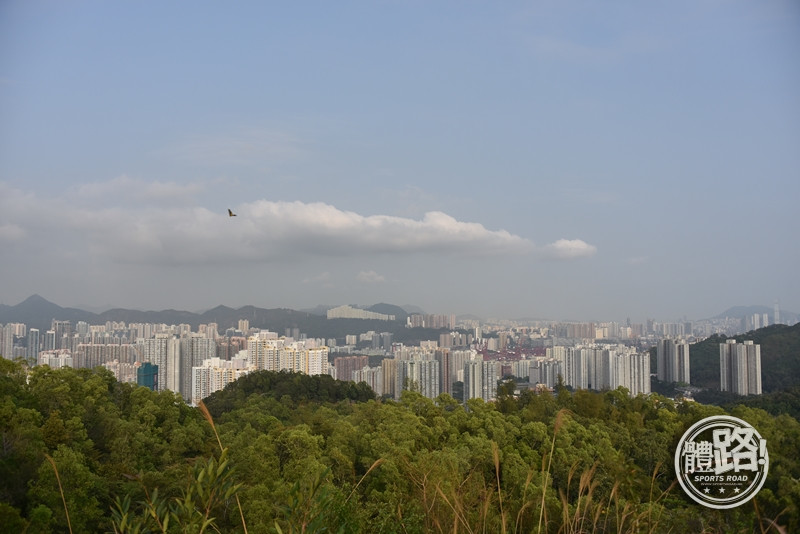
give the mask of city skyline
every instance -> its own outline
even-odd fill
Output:
[[[0,304],[14,305],[35,293],[66,307],[201,310],[214,306],[308,309],[318,305],[387,303],[418,306],[430,313],[585,320],[708,318],[732,306],[780,302],[782,310],[800,311],[795,213],[800,191],[800,72],[800,6],[793,2],[676,2],[664,5],[597,6],[581,2],[487,5],[342,2],[308,7],[245,2],[233,7],[209,4],[66,3],[9,1],[0,8]]]

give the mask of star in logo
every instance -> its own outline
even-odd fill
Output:
[[[720,493],[725,493],[725,488],[721,487],[722,488],[719,488]]]
[[[704,490],[704,492],[708,494],[709,492],[710,494],[710,488],[708,487],[707,486]]]
[[[735,493],[739,493],[740,492],[740,488],[735,488],[734,491]]]

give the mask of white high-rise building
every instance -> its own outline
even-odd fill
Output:
[[[546,354],[561,362],[562,375],[564,384],[576,389],[588,389],[589,385],[589,381],[588,350],[569,347],[557,346],[552,348],[552,353],[549,348]]]
[[[216,342],[198,333],[194,333],[180,339],[180,387],[179,392],[187,401],[191,401],[192,389],[192,368],[198,366],[202,365],[203,361],[216,357]]]
[[[423,360],[413,359],[411,360],[397,360],[397,368],[395,392],[395,398],[399,399],[403,390],[407,389],[417,391],[424,396],[433,399],[439,396],[440,392],[440,381],[439,362],[435,360]]]
[[[137,344],[142,361],[158,366],[159,379],[157,387],[159,391],[171,390],[179,393],[181,382],[180,349],[180,340],[167,333],[158,333],[153,338],[137,340]]]
[[[248,338],[248,365],[257,370],[279,371],[286,370],[301,372],[311,375],[329,374],[328,355],[330,349],[326,346],[318,346],[311,340],[307,343],[303,341],[294,341],[287,343],[286,339],[278,339],[277,334],[270,332],[261,332]]]
[[[13,352],[15,332],[15,326],[12,322],[0,328],[0,356],[9,360],[13,359]]]
[[[650,358],[649,353],[639,353],[625,351],[613,353],[611,360],[611,368],[609,389],[613,390],[622,387],[626,388],[631,396],[635,396],[639,394],[648,394],[651,392],[650,383]]]
[[[464,377],[463,384],[464,382],[463,393],[465,402],[472,398],[482,398],[482,361],[476,360],[471,360],[464,363],[464,368],[463,373]]]
[[[225,386],[250,372],[247,366],[247,359],[243,357],[235,357],[230,360],[225,360],[215,357],[204,361],[201,366],[192,367],[192,380],[191,403],[196,406],[203,399],[215,392],[224,389]]]
[[[38,358],[38,365],[47,365],[54,369],[58,369],[64,367],[73,367],[73,359],[69,350],[65,349],[57,349],[59,350],[41,351]]]
[[[497,362],[491,361],[471,360],[464,363],[464,401],[474,398],[481,398],[487,402],[496,398],[498,377],[497,368]]]
[[[741,345],[732,339],[720,344],[720,391],[729,391],[741,395],[757,395],[762,394],[760,345],[756,345],[751,341],[744,341]]]
[[[658,344],[656,353],[657,361],[657,377],[659,381],[670,383],[676,382],[690,384],[690,366],[689,345],[685,340],[669,339],[661,339]]]
[[[563,376],[562,361],[555,358],[539,358],[529,361],[529,380],[530,384],[542,384],[549,388],[553,388],[557,385],[559,376]]]
[[[611,372],[611,360],[615,354],[615,350],[609,349],[597,348],[584,348],[578,349],[587,360],[588,382],[588,388],[596,390],[602,390],[610,388],[611,384],[610,374]]]
[[[38,359],[38,354],[40,350],[40,334],[39,330],[35,328],[31,328],[28,332],[27,351],[27,358],[29,362],[36,362]]]

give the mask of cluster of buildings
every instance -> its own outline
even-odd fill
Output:
[[[221,334],[216,323],[202,324],[194,332],[190,325],[108,322],[101,325],[54,320],[45,333],[16,322],[0,327],[0,355],[50,367],[107,368],[122,382],[136,382],[154,389],[174,391],[193,404],[250,372],[261,370],[289,370],[313,375],[328,374],[339,380],[366,382],[378,395],[399,398],[403,390],[412,389],[432,399],[444,392],[460,400],[476,398],[495,399],[498,381],[512,377],[529,387],[554,389],[558,383],[577,389],[612,390],[624,386],[633,396],[650,393],[651,365],[648,345],[622,342],[636,330],[635,326],[612,323],[572,323],[496,330],[485,336],[478,324],[467,332],[453,330],[440,334],[438,340],[422,341],[417,347],[394,342],[392,332],[370,332],[345,336],[345,346],[337,346],[335,339],[308,338],[296,328],[286,330],[285,335],[250,327],[246,319]],[[720,345],[720,389],[744,395],[761,393],[760,347],[751,342],[737,343],[731,340]],[[691,384],[689,342],[682,337],[689,325],[678,323],[647,324],[647,328],[660,332],[656,344],[656,378],[665,383]],[[411,315],[407,327],[448,328],[454,326],[454,315]],[[367,311],[344,306],[330,310],[334,318],[375,318]],[[528,352],[513,349],[525,341],[531,348]]]

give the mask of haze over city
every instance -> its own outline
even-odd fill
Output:
[[[15,304],[35,293],[63,306],[203,310],[217,305],[304,308],[322,304],[414,304],[430,312],[581,320],[710,317],[733,305],[761,304],[800,311],[796,207],[800,196],[800,5],[796,2],[682,1],[663,4],[563,2],[458,3],[374,2],[275,4],[46,2],[13,0],[0,5],[0,304]]]

